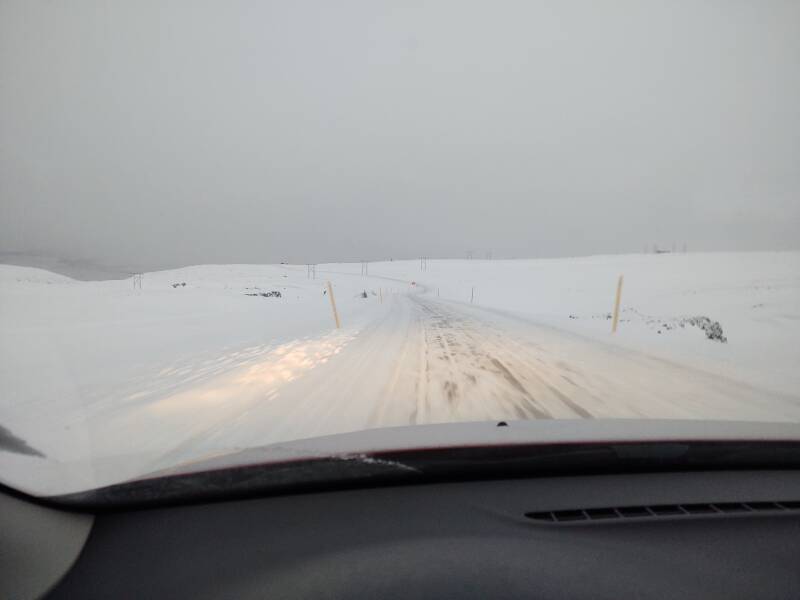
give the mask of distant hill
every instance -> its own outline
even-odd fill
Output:
[[[101,265],[88,260],[65,259],[18,252],[0,252],[0,264],[6,264],[19,266],[41,268],[79,280],[88,281],[124,279],[137,269],[118,266]]]

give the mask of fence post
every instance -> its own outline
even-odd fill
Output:
[[[618,323],[619,313],[619,308],[620,304],[622,287],[623,283],[623,277],[624,276],[620,275],[618,281],[616,292],[615,302],[614,307],[612,325],[612,334],[616,332]]]
[[[340,327],[340,321],[334,298],[332,286],[330,280],[327,283],[328,292],[336,325],[336,328],[339,329]]]

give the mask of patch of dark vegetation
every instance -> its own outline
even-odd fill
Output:
[[[657,333],[661,333],[688,326],[693,326],[702,330],[705,334],[707,339],[721,343],[727,343],[727,338],[724,334],[720,323],[702,315],[698,316],[671,318],[671,319],[650,317],[643,315],[632,309],[626,309],[636,314],[644,320],[646,324],[657,329]]]
[[[257,292],[245,293],[245,295],[250,296],[258,296],[268,298],[270,297],[281,298],[282,296],[281,292],[277,290],[265,292]]]
[[[727,339],[723,332],[721,324],[717,321],[713,321],[705,316],[696,316],[682,320],[686,323],[698,327],[704,331],[708,339],[722,343],[727,343]],[[681,325],[683,328],[683,321]]]
[[[643,322],[658,334],[689,326],[697,327],[705,333],[707,339],[721,343],[727,343],[727,338],[720,323],[702,315],[687,317],[674,317],[670,318],[649,316],[641,313],[633,308],[626,308],[621,312],[629,318],[620,317],[620,323],[638,320]],[[608,320],[612,318],[610,313],[599,313],[601,314],[590,315],[585,318]],[[569,319],[581,319],[576,315],[570,314]]]
[[[713,321],[709,317],[703,316],[695,316],[691,317],[683,317],[676,319],[670,319],[651,320],[645,321],[649,324],[655,323],[658,328],[657,333],[661,334],[664,331],[670,331],[679,328],[685,328],[687,325],[697,327],[703,331],[708,339],[722,343],[727,343],[727,339],[723,332],[721,324],[717,321]]]
[[[175,283],[171,284],[173,288],[183,287],[187,286],[185,282],[180,282],[182,283]]]

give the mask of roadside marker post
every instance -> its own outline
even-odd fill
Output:
[[[612,323],[612,334],[616,332],[618,324],[619,313],[619,309],[621,297],[621,293],[623,284],[623,277],[624,276],[620,275],[618,280],[614,307]]]
[[[330,281],[327,282],[328,293],[330,300],[335,321],[336,327],[338,330],[340,327],[340,321],[333,293],[332,285]]]

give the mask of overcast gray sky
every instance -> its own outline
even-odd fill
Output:
[[[151,268],[210,262],[298,262],[427,255],[456,257],[493,250],[495,256],[549,256],[641,251],[646,243],[689,245],[690,250],[790,249],[800,246],[800,1],[644,1],[331,1],[0,0],[0,252],[29,252]]]

